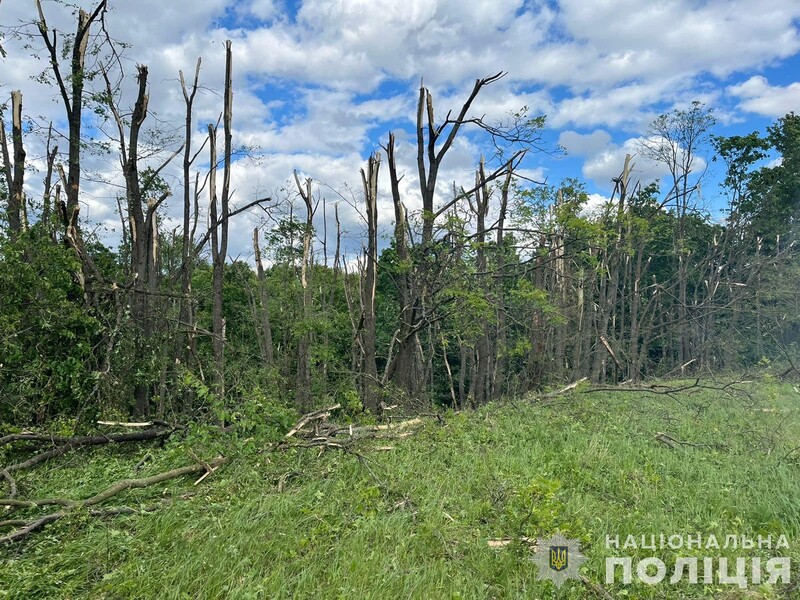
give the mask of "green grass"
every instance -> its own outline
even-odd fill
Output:
[[[264,453],[268,440],[259,438],[239,443],[240,456],[195,488],[187,478],[117,496],[113,505],[148,506],[164,498],[173,498],[153,514],[96,519],[79,513],[35,533],[22,543],[0,548],[0,598],[316,598],[392,599],[399,598],[593,598],[594,591],[572,580],[558,590],[548,581],[538,581],[530,547],[520,540],[500,549],[489,548],[488,539],[542,537],[557,533],[579,540],[588,559],[581,572],[617,598],[784,598],[794,593],[781,586],[761,586],[745,590],[729,585],[605,584],[605,557],[626,554],[637,560],[655,554],[668,563],[668,580],[676,557],[688,555],[686,550],[607,550],[606,536],[691,534],[788,536],[791,549],[778,551],[797,564],[800,554],[795,543],[800,531],[800,452],[787,455],[800,441],[800,395],[792,386],[763,383],[746,386],[750,394],[734,398],[713,389],[673,397],[625,393],[574,394],[543,405],[523,401],[490,405],[476,412],[446,415],[442,424],[431,421],[413,437],[391,443],[393,451],[370,451],[371,441],[360,446],[367,465],[352,454],[306,449]],[[189,449],[207,458],[219,448],[200,432],[169,443],[166,448],[102,449],[73,453],[19,477],[20,497],[86,496],[132,474],[133,467],[148,451],[156,457],[136,475],[143,477],[190,462]],[[775,550],[691,550],[693,556],[770,557]],[[654,439],[658,431],[697,444],[725,444],[725,448],[689,447],[671,449]]]

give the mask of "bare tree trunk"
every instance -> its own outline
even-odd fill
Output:
[[[311,190],[312,180],[307,178],[304,185],[302,185],[296,172],[294,174],[299,193],[305,204],[306,210],[306,219],[303,234],[303,253],[300,274],[300,279],[302,291],[302,318],[306,322],[298,343],[298,360],[296,380],[296,401],[301,412],[308,412],[311,407],[311,363],[310,356],[311,336],[307,326],[307,322],[311,315],[312,291],[309,285],[309,273],[310,267],[311,245],[313,234],[313,218],[315,210]]]
[[[378,215],[377,207],[378,177],[381,156],[377,153],[369,158],[367,172],[361,170],[365,201],[368,230],[368,242],[365,254],[365,262],[362,289],[362,299],[364,314],[363,341],[364,357],[362,398],[365,409],[377,414],[379,403],[379,384],[376,361],[376,316],[375,312],[377,264],[378,260],[377,239]]]
[[[233,102],[232,79],[232,60],[231,41],[227,39],[226,44],[223,120],[223,178],[219,209],[219,214],[217,214],[216,189],[211,192],[212,222],[212,301],[212,346],[215,369],[215,391],[219,399],[225,398],[225,374],[224,351],[226,333],[223,312],[223,295],[225,262],[227,257],[228,231],[230,212],[229,207],[232,149],[232,108]],[[215,170],[216,157],[215,148],[212,152],[212,170]],[[216,131],[209,125],[209,135],[215,137]],[[216,144],[212,141],[212,147]]]
[[[419,387],[419,375],[416,369],[416,347],[415,330],[418,300],[414,291],[411,269],[411,259],[407,239],[407,227],[406,210],[400,196],[399,183],[394,152],[395,139],[393,134],[389,134],[389,143],[386,148],[395,216],[394,239],[399,268],[395,278],[401,310],[399,327],[396,336],[396,351],[387,365],[387,378],[395,382],[411,396],[415,396]]]
[[[22,217],[25,201],[23,189],[26,153],[24,149],[22,135],[22,93],[17,90],[11,92],[12,110],[12,133],[13,163],[9,155],[5,130],[5,126],[0,113],[0,144],[2,151],[4,175],[9,187],[7,218],[10,237],[13,241],[23,229],[23,221]]]
[[[191,173],[191,168],[197,154],[192,155],[193,105],[198,88],[201,59],[198,57],[191,89],[187,87],[183,72],[179,72],[182,93],[184,98],[185,108],[183,169],[183,214],[181,260],[181,294],[177,340],[176,357],[186,363],[189,357],[195,356],[194,315],[192,308],[191,285],[193,257],[194,231],[191,220],[193,199]],[[184,409],[190,409],[190,399],[187,394],[184,399],[185,404]],[[194,194],[199,192],[195,183]]]
[[[492,380],[492,389],[491,394],[493,398],[498,398],[503,391],[501,383],[505,377],[506,359],[508,353],[506,304],[505,293],[505,250],[504,246],[505,224],[508,206],[508,196],[513,173],[510,169],[501,187],[501,202],[497,225],[496,240],[496,266],[498,275],[495,286],[495,302],[497,309],[497,332],[496,355]]]
[[[58,47],[57,30],[50,31],[47,24],[41,4],[41,0],[35,0],[39,15],[38,27],[41,36],[47,47],[51,64],[65,108],[69,129],[69,146],[67,188],[66,187],[67,201],[66,207],[68,213],[76,212],[78,205],[80,184],[81,132],[84,85],[85,85],[84,68],[91,26],[106,9],[106,0],[102,0],[91,13],[79,9],[76,34],[71,43],[70,75],[66,78],[62,75],[59,65],[60,51]],[[71,89],[67,90],[65,79],[69,82]]]
[[[470,208],[477,218],[476,239],[476,261],[475,265],[479,283],[485,294],[489,294],[484,282],[487,269],[486,248],[486,226],[485,221],[488,214],[490,193],[486,180],[483,157],[481,157],[479,168],[476,174],[475,199],[474,205],[468,196]],[[473,383],[474,396],[473,400],[476,406],[480,406],[489,400],[487,391],[490,387],[489,357],[490,349],[488,320],[485,315],[482,320],[481,328],[474,342],[476,353],[475,381]]]

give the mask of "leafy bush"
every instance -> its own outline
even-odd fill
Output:
[[[82,291],[74,278],[80,267],[71,250],[52,241],[35,230],[13,242],[0,238],[0,391],[4,399],[0,406],[0,420],[19,424],[44,421],[54,415],[78,414],[99,376],[95,368],[93,347],[97,342],[101,329],[101,323],[85,310]]]

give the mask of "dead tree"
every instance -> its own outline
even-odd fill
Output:
[[[225,261],[227,257],[231,169],[232,151],[232,104],[233,100],[232,83],[232,58],[231,41],[227,39],[226,44],[223,120],[223,178],[221,196],[217,207],[216,184],[216,128],[209,124],[209,133],[211,145],[211,172],[215,180],[209,179],[211,204],[211,219],[212,285],[212,345],[215,375],[215,391],[220,399],[225,397],[224,359],[225,323],[223,315],[223,290]]]
[[[425,86],[420,87],[417,111],[417,162],[423,209],[423,221],[422,242],[423,246],[430,243],[433,238],[434,222],[437,216],[443,212],[434,210],[435,196],[438,175],[441,164],[452,145],[462,125],[468,122],[477,123],[476,119],[468,119],[467,115],[475,99],[484,87],[493,83],[505,76],[503,71],[491,76],[476,80],[471,93],[463,104],[456,118],[451,118],[450,112],[441,124],[436,125],[432,94]],[[446,132],[446,137],[438,148],[437,144]]]
[[[378,212],[377,207],[378,177],[381,155],[377,153],[369,158],[367,171],[361,170],[364,193],[368,231],[368,241],[365,254],[362,288],[363,321],[362,342],[364,353],[362,375],[362,395],[364,408],[374,413],[378,411],[379,400],[378,377],[376,361],[376,316],[375,309],[377,265],[378,261],[377,238]]]
[[[66,44],[59,46],[58,31],[49,29],[40,0],[36,0],[39,17],[37,25],[40,35],[46,46],[51,66],[65,110],[69,128],[68,139],[69,144],[66,194],[67,198],[66,205],[68,215],[78,210],[81,170],[81,140],[82,112],[84,104],[85,70],[85,63],[92,24],[98,20],[106,9],[107,0],[102,0],[91,13],[80,9],[78,13],[77,29],[73,40]],[[71,49],[69,74],[62,73],[59,60],[62,53]]]
[[[12,133],[13,161],[9,153],[4,122],[0,111],[0,149],[2,153],[4,176],[8,185],[8,207],[6,215],[8,223],[10,239],[14,240],[24,228],[26,208],[23,188],[25,169],[25,163],[26,153],[23,146],[22,129],[22,93],[17,90],[11,92],[12,110]]]
[[[502,138],[506,133],[502,128],[490,128],[479,118],[467,117],[476,98],[484,87],[501,79],[505,74],[501,72],[476,81],[472,90],[455,117],[449,112],[441,123],[436,122],[432,94],[425,86],[420,87],[417,109],[417,166],[422,204],[422,229],[420,243],[411,255],[406,239],[408,225],[399,191],[399,182],[394,155],[394,138],[390,135],[387,153],[396,219],[395,234],[399,263],[397,282],[401,304],[400,322],[392,343],[393,353],[387,363],[386,376],[412,397],[418,396],[424,384],[420,335],[428,332],[438,308],[437,294],[441,291],[443,281],[438,272],[434,235],[437,219],[475,190],[467,190],[440,206],[435,203],[436,189],[441,165],[462,127],[467,124],[475,125],[490,133],[493,138]],[[485,178],[487,184],[504,175],[525,154],[524,149],[513,155],[512,159]]]
[[[475,266],[478,277],[478,282],[484,293],[488,292],[484,283],[487,270],[486,245],[486,219],[488,215],[491,192],[487,183],[483,157],[481,157],[479,167],[476,173],[474,200],[469,195],[467,198],[470,209],[476,217],[475,252]],[[484,315],[474,342],[476,356],[475,361],[475,376],[472,381],[472,396],[474,404],[479,407],[489,399],[490,387],[489,375],[490,353],[489,325],[488,320]]]
[[[494,292],[494,303],[497,308],[497,325],[496,352],[492,380],[492,398],[498,397],[501,392],[501,383],[505,376],[506,364],[506,358],[508,353],[506,304],[505,291],[505,226],[508,208],[509,192],[514,171],[509,170],[504,179],[501,186],[500,206],[496,229],[496,245],[495,268],[497,275]]]
[[[179,325],[187,331],[185,335],[178,333],[177,338],[178,348],[175,356],[185,362],[188,355],[195,356],[194,315],[191,296],[191,283],[193,256],[194,233],[197,223],[197,210],[194,211],[194,224],[192,224],[192,206],[197,207],[197,194],[199,193],[196,176],[193,195],[191,169],[196,158],[202,150],[202,146],[197,152],[193,154],[192,142],[193,124],[193,106],[198,88],[201,61],[199,57],[196,64],[192,87],[188,88],[182,70],[179,75],[185,107],[184,140],[182,173],[183,177],[183,211],[182,244],[181,248],[182,260],[180,273],[181,283],[181,294],[179,320]]]
[[[300,280],[302,292],[302,318],[306,322],[298,343],[298,361],[296,377],[296,402],[301,411],[307,412],[311,405],[311,359],[310,355],[311,339],[311,334],[306,323],[311,316],[312,290],[309,284],[309,278],[313,233],[313,219],[316,209],[314,205],[311,188],[313,182],[309,177],[302,185],[296,170],[294,175],[299,194],[304,202],[306,210],[306,218],[303,233],[303,250],[300,274]]]
[[[106,68],[101,70],[106,85],[107,105],[117,129],[121,168],[125,183],[125,200],[127,216],[127,240],[130,256],[129,273],[132,280],[130,306],[131,316],[139,331],[138,348],[140,356],[153,351],[153,339],[156,329],[156,314],[159,310],[158,293],[160,282],[158,219],[157,210],[170,195],[169,190],[161,192],[158,196],[152,194],[155,179],[180,151],[175,152],[150,174],[143,179],[139,164],[142,127],[147,117],[149,101],[148,88],[148,68],[141,64],[137,68],[138,92],[131,116],[123,115],[115,99],[115,91],[120,85],[112,82]],[[135,411],[138,416],[145,417],[149,414],[150,383],[141,380],[135,387]]]
[[[68,128],[68,157],[66,173],[60,173],[67,202],[57,201],[58,212],[64,231],[63,242],[75,252],[82,269],[75,276],[84,292],[86,303],[95,303],[90,282],[104,279],[85,249],[79,226],[79,206],[82,140],[81,135],[83,109],[85,102],[84,91],[86,80],[85,63],[89,49],[90,31],[93,24],[102,18],[107,8],[107,0],[103,0],[90,12],[79,9],[76,32],[73,38],[65,42],[59,39],[58,31],[49,29],[40,0],[35,0],[39,18],[36,24],[39,35],[45,44],[50,65],[65,112]],[[60,62],[62,55],[70,57],[68,73],[63,72]]]

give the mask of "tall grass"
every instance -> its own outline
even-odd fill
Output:
[[[673,397],[625,393],[575,394],[542,404],[525,401],[489,405],[476,412],[446,415],[442,424],[432,421],[412,438],[394,442],[392,451],[371,451],[368,442],[359,450],[364,457],[330,451],[318,456],[316,450],[262,451],[268,440],[250,440],[238,457],[198,486],[186,480],[124,494],[116,505],[145,506],[171,498],[152,514],[98,519],[76,513],[15,546],[0,548],[0,598],[268,598],[363,599],[430,598],[592,598],[596,592],[577,580],[556,589],[551,582],[538,580],[530,546],[523,539],[559,534],[579,540],[588,559],[581,572],[617,598],[780,598],[791,591],[766,585],[743,591],[732,585],[645,584],[605,584],[605,558],[615,554],[644,558],[655,551],[606,549],[606,536],[680,535],[786,535],[792,543],[800,530],[800,453],[790,453],[800,442],[800,395],[790,386],[762,382],[736,398],[711,389]],[[140,472],[140,477],[189,461],[187,450],[210,452],[192,437],[172,442],[164,449],[105,449],[72,454],[39,468],[20,480],[21,497],[84,496],[130,474],[131,470],[147,451],[156,457]],[[776,551],[727,549],[710,555],[770,557]],[[670,566],[688,550],[656,549],[655,553]],[[655,439],[659,431],[692,444],[671,448]],[[486,542],[509,537],[513,542],[497,550]],[[795,544],[780,552],[796,561],[800,555]]]

